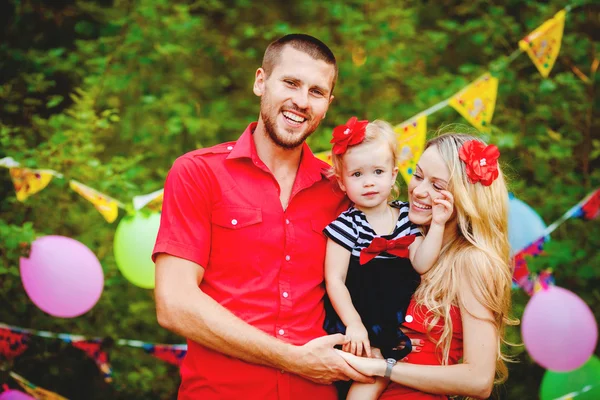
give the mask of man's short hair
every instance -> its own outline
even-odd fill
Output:
[[[295,49],[307,54],[316,60],[322,60],[329,64],[334,66],[335,72],[332,84],[331,94],[336,83],[338,74],[337,62],[333,53],[328,46],[318,39],[309,35],[303,34],[289,34],[270,43],[265,52],[262,63],[262,67],[265,72],[267,79],[279,61],[280,55],[285,46],[290,46]]]

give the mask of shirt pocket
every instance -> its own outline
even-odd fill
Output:
[[[211,220],[212,225],[211,254],[211,263],[223,265],[225,263],[231,265],[232,264],[248,263],[248,261],[255,262],[257,253],[255,250],[261,243],[263,238],[262,225],[262,213],[261,209],[235,206],[227,206],[213,210]]]

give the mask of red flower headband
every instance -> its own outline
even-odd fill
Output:
[[[356,117],[351,117],[345,125],[341,125],[333,129],[333,137],[329,143],[334,143],[332,151],[335,155],[340,155],[346,152],[348,146],[359,144],[364,140],[366,128],[368,121],[364,120],[359,122]]]
[[[474,184],[478,182],[485,186],[489,186],[497,178],[499,174],[497,161],[500,155],[498,148],[494,145],[488,145],[476,140],[471,140],[464,143],[459,152],[459,157],[466,165],[466,169],[469,182]]]

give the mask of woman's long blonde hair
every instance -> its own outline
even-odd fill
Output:
[[[493,323],[498,332],[498,351],[496,373],[496,384],[505,381],[509,373],[505,363],[508,359],[502,352],[506,325],[517,323],[508,316],[511,305],[512,266],[509,253],[508,230],[508,192],[502,171],[499,171],[499,177],[489,186],[484,186],[480,183],[473,184],[468,181],[465,163],[459,159],[459,150],[466,141],[473,140],[483,141],[471,135],[452,133],[446,133],[428,141],[426,148],[435,146],[450,171],[448,190],[453,194],[456,224],[456,231],[451,240],[444,244],[437,263],[432,269],[422,276],[422,282],[415,294],[416,303],[424,306],[431,311],[432,318],[428,322],[429,332],[443,319],[444,323],[437,346],[441,351],[441,361],[445,366],[448,362],[453,329],[450,314],[452,306],[464,307],[459,288],[464,283],[469,284],[479,302],[493,313]]]

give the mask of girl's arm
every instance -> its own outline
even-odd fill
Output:
[[[425,238],[417,238],[409,248],[409,254],[412,265],[419,274],[424,274],[434,265],[438,258],[442,247],[445,226],[447,222],[451,217],[453,213],[453,195],[446,190],[440,190],[441,197],[434,199],[432,207],[432,218],[430,227]]]
[[[347,329],[347,335],[356,337],[350,337],[352,342],[345,346],[344,349],[356,354],[362,354],[363,347],[369,357],[370,355],[370,347],[368,341],[368,335],[364,327],[360,316],[353,305],[351,297],[345,283],[347,273],[351,254],[348,250],[332,240],[328,239],[327,244],[325,262],[325,278],[327,294],[335,310]]]
[[[493,323],[493,317],[491,311],[481,304],[473,294],[473,290],[470,285],[462,285],[461,290],[461,296],[463,300],[461,307],[461,314],[463,329],[463,363],[450,366],[428,366],[405,363],[398,363],[392,368],[391,380],[400,384],[422,391],[436,394],[470,396],[477,398],[486,399],[491,395],[495,374],[497,354],[498,333]],[[338,352],[353,368],[362,373],[373,376],[384,376],[387,365],[383,360],[356,357],[347,353]]]
[[[417,237],[413,243],[409,247],[409,254],[411,262],[415,270],[421,275],[430,270],[437,260],[441,249],[444,231],[444,225],[432,224],[426,236],[424,237]]]

